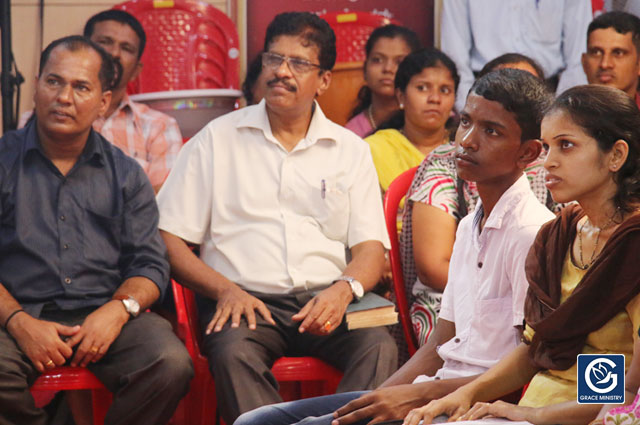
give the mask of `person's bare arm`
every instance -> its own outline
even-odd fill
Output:
[[[417,376],[422,375],[433,376],[439,368],[443,366],[443,360],[437,355],[437,347],[445,343],[455,336],[455,325],[453,322],[439,318],[433,333],[425,345],[419,348],[415,354],[398,370],[394,374],[381,384],[380,388],[411,383]]]
[[[434,289],[442,291],[447,283],[449,263],[455,239],[456,221],[451,215],[436,207],[419,202],[414,202],[412,213],[412,232],[413,250],[417,273],[421,282]]]
[[[299,312],[292,316],[293,321],[300,321],[299,331],[322,335],[335,330],[342,321],[347,307],[353,299],[352,289],[347,281],[339,281],[322,291],[307,303]],[[352,247],[352,259],[344,270],[343,275],[350,276],[361,282],[365,292],[371,290],[379,280],[384,266],[384,248],[381,242],[372,240],[360,243]],[[326,322],[330,322],[330,327],[325,328]]]
[[[633,358],[625,377],[625,404],[627,405],[633,402],[640,387],[640,338],[634,336]],[[619,407],[619,405],[606,404],[601,409],[597,417],[601,419],[604,418],[605,414],[611,409],[615,407]],[[632,317],[630,311],[630,317]]]
[[[246,317],[250,329],[256,329],[255,309],[270,323],[275,324],[268,309],[260,300],[246,292],[237,285],[207,265],[193,253],[185,241],[173,234],[159,230],[167,248],[172,275],[177,281],[195,291],[209,298],[217,300],[216,312],[206,329],[206,333],[220,331],[225,323],[231,318],[231,327],[238,327],[242,316]]]
[[[530,362],[528,356],[528,345],[521,344],[509,354],[487,371],[474,380],[441,399],[435,400],[420,408],[412,410],[405,418],[405,425],[416,425],[422,420],[426,423],[431,423],[434,418],[442,414],[448,415],[451,421],[455,421],[470,410],[476,402],[494,400],[519,389],[529,382],[538,370]]]
[[[424,405],[434,399],[439,399],[476,378],[475,376],[453,379],[441,380],[412,384],[413,380],[419,375],[433,376],[443,363],[436,351],[437,347],[455,336],[455,327],[454,323],[441,318],[437,323],[433,334],[425,345],[418,350],[405,365],[389,378],[377,389],[354,400],[337,410],[334,414],[335,419],[332,425],[348,425],[367,418],[372,418],[373,423],[381,421],[403,418],[410,410]]]
[[[72,354],[72,348],[65,343],[61,337],[73,335],[80,330],[79,326],[72,327],[66,326],[53,322],[45,321],[35,318],[23,311],[13,314],[23,308],[1,283],[0,286],[0,320],[3,326],[7,323],[6,330],[16,341],[22,350],[39,372],[43,372],[48,368],[65,363]]]
[[[514,421],[524,421],[529,422],[534,425],[552,425],[557,424],[572,425],[587,424],[595,418],[602,405],[598,404],[579,404],[574,401],[565,402],[537,408],[520,406],[502,401],[497,401],[493,403],[478,402],[465,414],[458,419],[463,421],[480,419],[488,416],[504,418]]]

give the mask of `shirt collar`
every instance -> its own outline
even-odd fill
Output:
[[[120,103],[114,112],[114,113],[120,110],[127,108],[132,109],[130,110],[135,111],[137,110],[137,106],[130,98],[126,92]]]
[[[99,142],[99,134],[91,128],[85,147],[79,158],[78,162],[93,162],[100,165],[104,165],[104,153],[102,145]],[[37,118],[35,118],[27,124],[26,130],[27,134],[24,146],[25,158],[29,152],[38,152],[45,157],[46,157],[40,144],[36,126],[37,122]]]
[[[126,92],[123,98],[118,106],[110,116],[106,117],[98,118],[96,121],[100,120],[101,122],[99,128],[100,128],[109,120],[116,117],[121,113],[127,115],[132,115],[134,123],[137,127],[141,127],[141,123],[139,121],[141,113],[139,105],[131,100]]]
[[[505,215],[512,210],[515,205],[531,190],[527,176],[523,173],[502,195],[491,212],[485,223],[484,228],[492,228],[501,229]],[[474,230],[477,228],[484,214],[484,209],[480,198],[475,210],[474,221]]]
[[[322,111],[318,103],[314,99],[314,109],[310,124],[305,137],[296,146],[293,151],[304,149],[316,143],[320,140],[329,140],[335,142],[340,138],[336,133],[334,124],[328,120]],[[236,123],[236,128],[254,128],[262,130],[266,139],[273,143],[280,145],[272,133],[266,109],[266,102],[263,98],[259,104],[246,107],[246,114]]]

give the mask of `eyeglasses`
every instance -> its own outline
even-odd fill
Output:
[[[283,56],[276,53],[268,52],[264,52],[262,55],[262,62],[263,66],[276,70],[286,61],[291,71],[297,74],[303,74],[308,72],[315,68],[321,68],[319,64],[315,64],[303,59]]]

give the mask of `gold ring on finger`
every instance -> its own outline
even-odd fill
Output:
[[[93,345],[90,349],[90,353],[92,354],[96,354],[98,352],[98,348],[94,346]]]
[[[51,367],[55,366],[55,363],[51,360],[49,360],[49,361],[45,363],[46,368],[47,367]]]
[[[324,325],[324,329],[327,333],[328,332],[331,330],[331,322],[328,320],[327,320]]]

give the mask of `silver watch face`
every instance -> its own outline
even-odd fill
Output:
[[[354,279],[353,279],[349,281],[350,287],[351,285],[352,292],[357,299],[358,299],[362,298],[364,294],[364,290],[362,284],[358,281]]]
[[[137,317],[140,311],[140,306],[138,302],[132,298],[122,300],[126,310],[131,316],[136,317]]]

